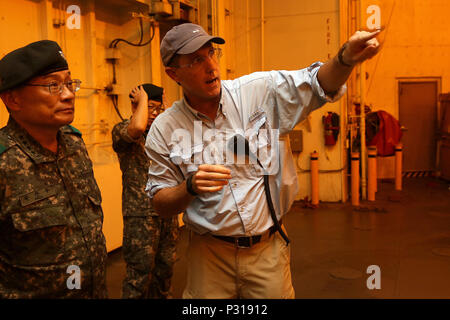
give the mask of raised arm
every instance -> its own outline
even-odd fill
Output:
[[[134,139],[141,137],[145,131],[147,127],[148,121],[148,96],[142,86],[131,89],[130,95],[131,97],[133,115],[130,120],[128,127],[128,134]]]
[[[350,38],[343,46],[335,57],[322,65],[318,73],[318,80],[325,92],[329,94],[335,92],[346,82],[352,71],[355,65],[373,57],[380,51],[380,45],[376,38],[376,37],[382,30],[377,30],[372,32],[362,31],[358,31],[350,37]]]

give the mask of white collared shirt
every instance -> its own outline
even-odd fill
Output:
[[[201,234],[208,232],[217,235],[244,236],[261,234],[273,225],[267,203],[264,186],[264,173],[268,173],[270,177],[272,199],[278,219],[288,212],[298,191],[296,170],[290,149],[285,141],[286,134],[290,131],[311,112],[326,103],[338,100],[345,92],[345,85],[332,97],[326,95],[317,80],[317,74],[322,63],[318,62],[307,68],[295,71],[280,71],[258,72],[235,79],[221,81],[222,90],[220,104],[216,117],[213,121],[193,108],[183,99],[176,102],[167,110],[155,119],[146,140],[146,151],[152,163],[149,169],[149,178],[146,189],[150,198],[160,189],[177,186],[198,169],[198,165],[204,163],[222,164],[231,170],[232,177],[220,192],[202,194],[196,197],[185,210],[184,219],[185,224],[194,231]],[[242,134],[249,142],[250,148],[259,160],[264,169],[255,161],[245,164],[236,163],[236,157],[230,157],[230,139],[236,134]]]

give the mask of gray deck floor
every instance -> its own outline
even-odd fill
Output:
[[[392,181],[378,181],[377,201],[373,202],[361,201],[361,207],[357,210],[349,203],[321,203],[318,209],[305,208],[302,202],[296,202],[284,220],[291,240],[291,258],[293,283],[296,293],[296,298],[450,298],[450,194],[449,183],[442,180],[430,178],[408,178],[403,180],[403,191],[395,193]],[[121,285],[125,274],[125,266],[120,249],[111,253],[108,258],[107,283],[110,298],[120,298]],[[173,298],[180,298],[185,284],[185,256],[187,231],[182,227],[178,250],[178,258],[173,279]],[[367,280],[373,273],[367,274],[367,268],[372,265],[379,265],[381,274],[381,289],[368,290]]]

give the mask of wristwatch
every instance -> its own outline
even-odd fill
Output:
[[[348,64],[344,62],[343,57],[343,53],[348,43],[349,42],[345,42],[341,48],[340,49],[338,53],[338,59],[339,63],[345,66],[349,67],[353,67],[355,65]]]
[[[193,174],[189,176],[186,181],[186,188],[188,193],[194,196],[196,196],[199,194],[197,193],[193,190],[192,182],[193,176]]]

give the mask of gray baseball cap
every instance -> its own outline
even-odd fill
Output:
[[[164,65],[167,67],[175,54],[189,54],[194,52],[201,48],[205,44],[210,41],[219,44],[225,44],[224,38],[211,36],[205,32],[205,31],[200,25],[189,23],[185,23],[176,26],[167,32],[162,41],[160,47],[160,51],[162,59]]]

